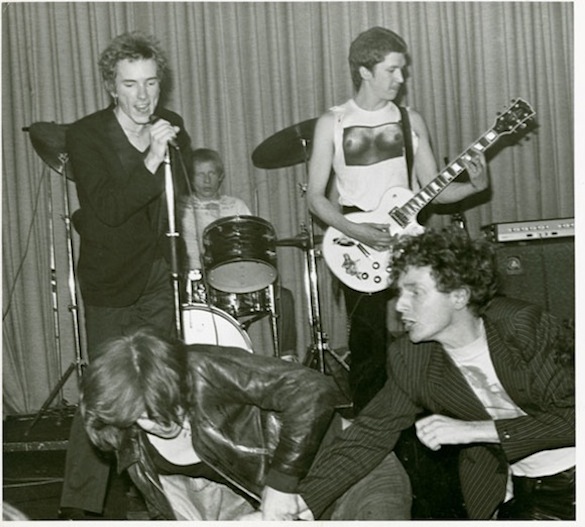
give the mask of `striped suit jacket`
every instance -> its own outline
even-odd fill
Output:
[[[495,298],[484,316],[489,351],[497,374],[509,397],[527,414],[521,417],[494,421],[501,444],[472,444],[462,448],[459,460],[460,481],[467,511],[470,519],[490,519],[504,499],[509,464],[538,451],[575,445],[574,369],[556,360],[555,344],[558,340],[559,324],[557,320],[537,306],[505,298]],[[393,449],[401,431],[411,426],[419,414],[426,411],[468,421],[486,420],[491,418],[458,369],[438,343],[413,344],[405,337],[396,341],[389,349],[387,383],[353,423],[330,447],[323,449],[315,460],[310,472],[300,485],[299,491],[317,518],[343,492],[375,467]]]

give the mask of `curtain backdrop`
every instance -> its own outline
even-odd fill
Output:
[[[309,217],[301,188],[306,182],[305,164],[270,170],[255,168],[250,155],[269,136],[298,122],[316,118],[328,108],[353,96],[347,61],[349,45],[359,32],[379,24],[401,33],[409,45],[410,65],[404,102],[420,111],[426,119],[439,165],[455,157],[492,125],[498,111],[504,110],[515,96],[529,100],[536,112],[536,126],[519,141],[505,140],[488,153],[491,190],[463,205],[470,233],[478,237],[483,224],[574,216],[574,188],[573,175],[573,3],[567,2],[311,2],[127,3],[123,2],[65,3],[3,3],[2,12],[3,397],[5,414],[37,411],[75,357],[75,321],[79,318],[83,354],[83,309],[70,280],[66,234],[65,196],[69,196],[71,212],[78,206],[74,183],[49,168],[34,151],[24,128],[35,122],[69,123],[108,104],[97,70],[97,57],[113,36],[137,28],[156,35],[169,55],[173,84],[165,105],[183,115],[194,146],[218,149],[226,162],[225,192],[242,197],[256,214],[272,222],[279,238],[293,237],[308,225]],[[311,342],[305,281],[305,253],[296,247],[278,247],[279,280],[295,294],[300,356]],[[320,258],[318,268],[322,325],[332,349],[343,349],[347,342],[346,319],[339,292]],[[75,373],[55,400],[77,401]],[[446,224],[449,216],[434,214],[430,224]],[[73,252],[76,260],[78,239],[73,233]],[[261,345],[268,345],[265,334],[260,336]]]

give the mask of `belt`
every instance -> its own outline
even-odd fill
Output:
[[[566,470],[549,476],[533,477],[513,476],[514,487],[514,491],[516,495],[538,491],[559,491],[575,485],[575,477],[576,467],[574,466]]]
[[[364,212],[364,210],[359,208],[360,207],[352,206],[345,206],[345,204],[342,208],[342,213],[345,214],[353,213],[358,212]]]

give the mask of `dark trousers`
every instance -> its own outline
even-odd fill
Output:
[[[572,468],[553,475],[536,478],[520,477],[513,476],[514,492],[514,498],[503,504],[498,511],[498,520],[575,520],[575,506],[576,502],[575,479],[576,468]]]
[[[386,326],[387,304],[392,297],[392,290],[385,290],[377,293],[369,294],[361,293],[344,287],[344,294],[347,314],[350,326],[349,341],[349,347],[351,354],[349,382],[355,413],[359,412],[374,396],[383,386],[387,378],[386,365],[387,347],[389,343],[389,333]]]
[[[171,285],[169,268],[164,260],[157,260],[153,266],[146,288],[141,297],[131,306],[119,308],[85,305],[85,317],[88,355],[90,362],[98,347],[107,340],[120,336],[140,327],[147,327],[157,329],[165,336],[173,335],[175,325],[173,303],[173,291]],[[76,411],[69,437],[63,486],[60,503],[61,507],[77,508],[96,513],[102,513],[105,500],[111,463],[110,459],[104,457],[91,443],[84,429],[80,412]]]

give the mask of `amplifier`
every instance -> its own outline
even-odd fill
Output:
[[[564,218],[495,224],[481,227],[485,237],[496,243],[496,254],[501,294],[540,305],[550,312],[563,319],[575,319],[575,313],[575,231],[573,218]]]
[[[573,237],[575,233],[574,218],[558,218],[556,219],[547,219],[517,222],[497,223],[484,226],[481,229],[485,237],[491,241],[496,242],[510,242],[523,241],[535,239],[547,239],[569,237]]]

